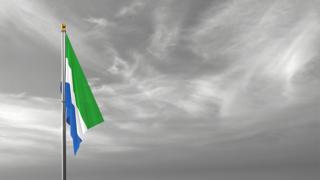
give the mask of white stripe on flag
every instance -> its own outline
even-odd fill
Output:
[[[84,137],[84,133],[88,130],[87,129],[86,125],[85,125],[79,110],[76,103],[74,90],[73,87],[73,82],[71,69],[68,62],[68,58],[66,58],[66,83],[67,81],[70,85],[71,96],[72,104],[74,105],[75,109],[76,120],[77,130],[78,135],[82,141]]]

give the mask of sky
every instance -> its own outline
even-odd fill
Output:
[[[77,155],[73,155],[71,137],[67,137],[67,178],[77,180],[196,180],[270,180],[312,180],[319,179],[320,157],[320,123],[320,0],[314,0],[196,0],[93,0],[89,1],[81,0],[0,0],[0,173],[0,179],[13,180],[51,180],[60,178],[61,168],[61,104],[59,90],[60,77],[61,37],[60,26],[62,22],[67,24],[67,32],[105,119],[104,123],[88,131]]]

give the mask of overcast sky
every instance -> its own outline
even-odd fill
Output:
[[[68,133],[68,179],[73,180],[188,180],[287,180],[314,180],[319,178],[320,158],[320,8],[320,0],[158,0],[55,0],[0,0],[0,179],[11,180],[55,180],[60,178],[61,135],[61,107],[59,91],[60,71],[60,23],[65,21],[70,39],[86,74],[105,119],[104,123],[89,131],[76,157],[72,153],[72,144]]]

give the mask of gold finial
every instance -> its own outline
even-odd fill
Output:
[[[62,23],[61,26],[61,32],[66,32],[66,24]]]

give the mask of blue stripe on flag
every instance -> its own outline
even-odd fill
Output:
[[[75,111],[75,107],[72,103],[71,95],[70,84],[69,83],[65,83],[65,97],[66,103],[65,101],[66,109],[66,115],[67,119],[66,120],[67,122],[70,126],[70,133],[73,140],[74,155],[75,154],[76,154],[80,146],[80,144],[82,141],[80,137],[78,136],[77,131],[76,118]]]

